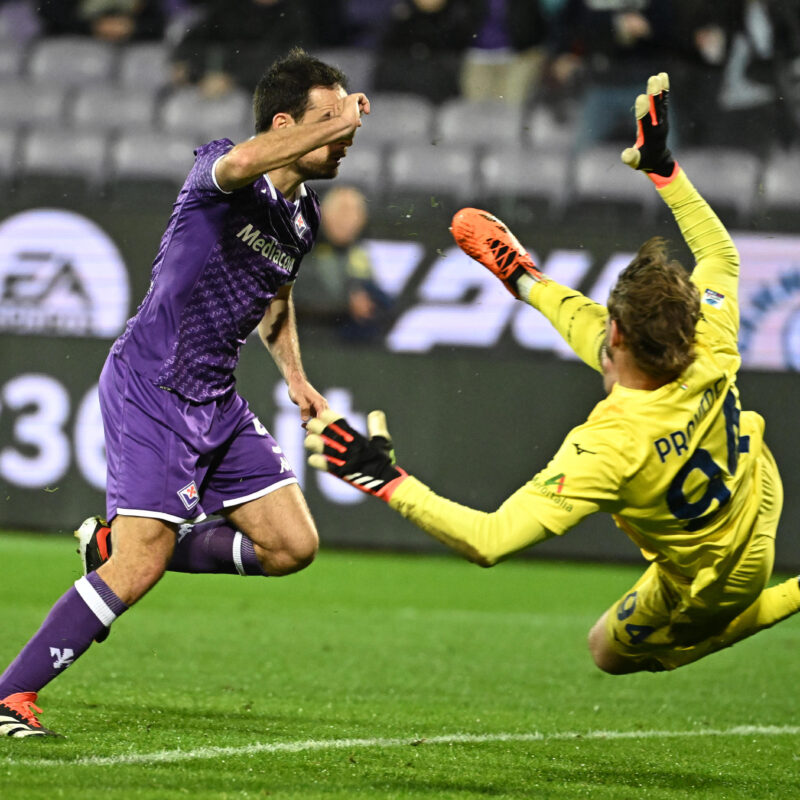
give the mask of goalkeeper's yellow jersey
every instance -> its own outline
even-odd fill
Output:
[[[757,413],[741,411],[735,380],[740,361],[737,345],[738,321],[738,254],[723,225],[682,172],[659,192],[672,209],[697,262],[692,277],[700,292],[702,315],[697,327],[696,359],[676,380],[654,391],[629,389],[616,384],[582,424],[571,430],[549,464],[491,515],[440,498],[413,477],[401,483],[390,500],[391,505],[429,532],[480,563],[493,563],[509,553],[553,535],[563,534],[592,512],[611,512],[617,523],[640,548],[646,558],[691,581],[695,591],[715,581],[738,557],[747,543],[761,500],[760,470],[771,468],[772,460],[761,459],[764,421]],[[599,348],[605,336],[606,308],[567,288],[548,281],[534,286],[529,300],[547,316],[588,365],[600,370]]]

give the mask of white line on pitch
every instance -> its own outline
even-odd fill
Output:
[[[148,753],[136,753],[68,759],[0,758],[0,763],[9,766],[110,766],[130,764],[169,763],[181,761],[269,753],[292,753],[310,751],[373,748],[394,748],[406,746],[423,746],[447,744],[481,744],[505,742],[516,743],[574,740],[617,740],[757,736],[800,735],[800,726],[771,726],[741,725],[723,729],[615,731],[597,730],[584,732],[468,734],[458,733],[416,738],[362,738],[263,743],[225,747],[203,747],[190,750],[165,750]]]

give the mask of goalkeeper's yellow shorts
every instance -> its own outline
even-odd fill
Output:
[[[704,593],[702,603],[692,596],[690,580],[684,580],[655,563],[650,566],[632,588],[610,607],[606,619],[607,641],[611,649],[624,658],[653,671],[670,670],[695,660],[708,651],[707,640],[720,634],[728,624],[755,601],[768,583],[773,567],[775,538],[783,500],[783,491],[777,468],[770,452],[765,445],[761,457],[764,461],[761,471],[762,489],[761,503],[747,548],[733,569]]]

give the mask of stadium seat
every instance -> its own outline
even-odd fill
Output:
[[[41,127],[48,125],[63,125],[64,117],[65,90],[62,86],[51,84],[36,85],[24,80],[0,80],[0,127],[12,127],[20,125],[35,125]]]
[[[550,107],[540,105],[535,108],[526,119],[523,134],[524,141],[534,148],[551,151],[560,150],[567,151],[572,147],[575,137],[575,128],[573,120],[569,118],[560,119]]]
[[[42,39],[33,45],[28,64],[28,75],[35,81],[73,86],[112,80],[116,63],[116,50],[109,44],[85,37],[58,37]]]
[[[102,184],[107,163],[107,142],[105,136],[99,133],[80,133],[74,132],[65,137],[63,130],[48,129],[32,131],[21,140],[21,162],[23,176],[41,175],[59,177],[79,178],[89,185],[98,186]]]
[[[441,146],[421,144],[398,145],[393,151],[388,159],[389,181],[392,191],[429,194],[433,196],[442,195],[463,200],[471,199],[477,196],[476,157],[474,148],[462,145]]]
[[[6,129],[0,129],[0,182],[7,183],[12,180],[17,171],[17,136],[14,130]]]
[[[774,150],[769,157],[764,172],[762,184],[763,188],[762,205],[766,210],[783,209],[799,210],[800,206],[800,148]]]
[[[313,51],[313,55],[325,62],[341,69],[347,78],[349,91],[369,93],[372,87],[374,67],[374,55],[372,51],[364,48],[332,48],[318,51]]]
[[[18,42],[2,40],[0,43],[0,81],[9,76],[13,77],[19,75],[25,60],[26,49],[24,45]]]
[[[724,148],[695,148],[680,150],[677,154],[678,160],[690,179],[713,208],[722,216],[728,213],[734,213],[738,222],[744,222],[748,220],[753,211],[757,197],[757,187],[762,171],[761,159],[750,151]]]
[[[194,160],[193,150],[198,144],[189,136],[150,132],[131,132],[123,134],[112,146],[110,157],[110,172],[115,180],[147,181],[162,182],[180,186],[191,168]]]
[[[479,170],[484,191],[489,198],[501,198],[505,197],[539,199],[543,200],[552,214],[557,215],[564,205],[570,178],[570,163],[568,155],[560,150],[553,151],[537,150],[514,145],[509,147],[495,146],[481,158]]]
[[[150,89],[156,90],[170,84],[169,50],[163,43],[128,44],[121,52],[119,66],[119,79],[120,85],[126,88],[143,90]]]
[[[84,88],[80,91],[70,107],[71,122],[76,128],[103,131],[142,129],[148,129],[152,126],[155,110],[155,92],[149,89],[130,89],[122,90],[114,85],[103,84]]]
[[[522,125],[522,112],[520,108],[500,101],[475,102],[463,99],[455,99],[445,103],[439,111],[436,118],[436,137],[439,142],[481,146],[490,143],[516,143],[520,141]]]
[[[657,207],[659,198],[651,182],[643,175],[635,172],[621,162],[620,153],[628,145],[621,143],[594,146],[577,154],[574,165],[574,178],[572,192],[567,201],[573,204],[586,204],[596,206],[620,206],[629,211],[631,206],[637,208],[645,218],[650,217]]]
[[[215,139],[228,138],[238,142],[251,135],[253,130],[252,119],[251,100],[248,94],[242,90],[235,90],[217,99],[210,100],[203,97],[197,89],[184,89],[175,92],[164,101],[161,112],[161,122],[164,132],[171,134],[185,134],[194,137],[196,145]]]
[[[401,138],[404,143],[419,142],[431,143],[433,131],[434,108],[430,101],[414,94],[396,93],[384,93],[370,96],[372,113],[363,119],[363,124],[356,134],[356,141],[363,141],[372,144],[382,144],[397,143]]]

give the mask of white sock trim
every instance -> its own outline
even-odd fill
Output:
[[[93,613],[94,613],[104,626],[110,627],[117,615],[111,609],[87,579],[85,575],[75,582],[74,586],[81,597]]]
[[[243,536],[241,532],[236,531],[234,536],[232,549],[233,551],[233,561],[238,573],[243,576],[247,575],[243,562],[242,555],[242,542]]]

